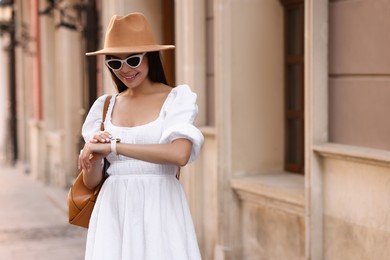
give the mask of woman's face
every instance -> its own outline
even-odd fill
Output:
[[[148,65],[147,56],[143,53],[134,53],[130,54],[114,54],[107,57],[106,62],[107,66],[109,66],[117,77],[130,89],[139,86],[147,78],[149,69]]]

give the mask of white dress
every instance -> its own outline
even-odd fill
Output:
[[[173,165],[159,165],[119,155],[109,154],[107,158],[111,164],[108,170],[109,177],[105,182],[99,195],[91,217],[88,233],[85,259],[94,260],[195,260],[201,259],[192,220],[184,192],[180,183],[175,177],[177,167]],[[113,125],[111,121],[111,115],[112,109],[115,105],[116,95],[112,97],[107,113],[104,129],[117,138],[121,138],[121,143],[142,144],[168,143],[178,138],[185,138],[191,140],[193,144],[190,162],[196,158],[203,143],[203,135],[193,124],[197,114],[196,94],[192,92],[187,85],[181,85],[172,89],[165,101],[157,119],[149,123],[133,127],[121,127]],[[82,129],[83,138],[87,142],[93,134],[99,131],[104,101],[107,95],[99,97],[90,110]]]

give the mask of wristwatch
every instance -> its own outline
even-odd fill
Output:
[[[119,138],[111,138],[110,142],[111,148],[111,152],[115,154],[116,155],[118,155],[117,152],[116,148],[117,144],[118,143],[122,140]]]

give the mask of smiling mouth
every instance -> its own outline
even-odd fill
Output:
[[[135,78],[138,74],[137,72],[136,74],[132,75],[128,75],[122,76],[127,80],[131,80]]]

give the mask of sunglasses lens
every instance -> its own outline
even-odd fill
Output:
[[[141,62],[141,57],[137,56],[138,57],[130,57],[126,60],[127,64],[131,67],[135,67],[134,68],[139,66]]]
[[[110,67],[111,68],[115,70],[118,70],[121,66],[121,62],[117,60],[110,60],[112,61],[108,61],[107,63]]]

